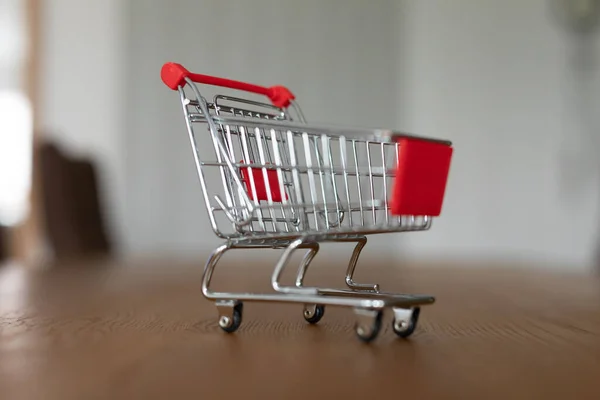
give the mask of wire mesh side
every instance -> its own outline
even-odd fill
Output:
[[[426,229],[430,221],[426,218],[390,216],[388,200],[393,183],[399,152],[398,143],[331,136],[276,128],[254,123],[250,125],[222,123],[227,118],[221,118],[212,137],[214,152],[210,155],[200,151],[197,141],[209,126],[200,106],[201,99],[192,99],[182,96],[189,131],[194,143],[207,206],[215,232],[222,237],[292,237],[304,234],[362,233]],[[293,119],[286,111],[263,103],[219,95],[210,103],[206,102],[206,108],[211,115],[258,120],[286,121]],[[249,223],[242,226],[234,222],[249,217]],[[253,212],[249,211],[248,198],[252,204]]]

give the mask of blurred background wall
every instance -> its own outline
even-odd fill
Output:
[[[163,62],[176,61],[195,71],[263,84],[283,84],[293,89],[309,121],[386,127],[453,140],[456,148],[443,215],[427,233],[373,237],[368,247],[377,253],[423,259],[512,260],[553,263],[580,269],[594,262],[600,218],[598,214],[597,112],[600,96],[597,62],[600,48],[597,30],[577,33],[546,0],[414,1],[373,0],[279,1],[105,0],[97,3],[74,0],[45,0],[41,2],[41,35],[39,119],[43,134],[63,143],[70,152],[91,155],[97,160],[111,233],[117,238],[121,255],[173,254],[188,257],[203,255],[218,242],[208,226],[177,96],[163,85],[158,75]]]
[[[580,266],[594,262],[599,225],[598,171],[600,84],[600,35],[592,18],[589,30],[584,30],[580,19],[586,15],[586,6],[598,8],[597,2],[548,0],[460,1],[425,0],[403,2],[398,20],[407,35],[397,53],[404,74],[398,92],[400,100],[396,124],[399,128],[424,134],[447,136],[453,140],[456,148],[444,214],[427,235],[407,235],[404,250],[420,255],[536,260]]]
[[[156,253],[190,256],[207,253],[218,241],[209,228],[177,94],[165,88],[158,75],[165,61],[180,62],[191,70],[268,85],[285,84],[293,90],[310,120],[346,124],[393,126],[396,120],[395,109],[396,50],[394,6],[390,1],[371,6],[362,1],[328,2],[265,1],[261,2],[114,0],[90,4],[74,0],[48,0],[44,6],[43,99],[40,118],[52,137],[63,142],[71,151],[93,153],[98,160],[110,207],[110,225],[121,242],[121,251],[128,255]],[[382,249],[394,239],[382,237],[372,243]]]
[[[125,33],[128,23],[125,13],[127,2],[119,0],[88,1],[66,0],[39,0],[40,21],[39,88],[38,116],[41,135],[63,147],[65,151],[77,156],[88,157],[97,163],[100,183],[105,204],[104,210],[111,235],[119,242],[126,239],[125,227],[125,192],[126,178],[125,161],[128,150],[125,146],[125,115],[130,112],[124,97],[128,89],[125,70],[127,63],[125,48],[128,39]],[[133,103],[130,107],[139,107]]]

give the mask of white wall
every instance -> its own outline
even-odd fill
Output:
[[[441,256],[527,258],[571,263],[574,267],[586,265],[592,255],[600,223],[596,158],[595,121],[578,122],[581,108],[576,105],[583,95],[590,96],[594,109],[600,100],[597,74],[582,82],[573,72],[570,36],[553,21],[546,0],[414,1],[270,1],[114,0],[92,3],[73,0],[45,0],[45,46],[42,121],[73,148],[99,156],[109,188],[113,226],[125,242],[125,253],[170,252],[182,255],[199,255],[217,242],[209,229],[177,98],[159,80],[160,66],[166,61],[177,61],[196,71],[267,84],[282,83],[293,89],[311,121],[383,126],[452,139],[456,149],[443,217],[436,221],[431,232],[373,238],[371,247],[378,251],[422,257]]]
[[[43,0],[41,4],[41,48],[40,67],[41,73],[38,108],[41,134],[56,141],[68,151],[76,155],[92,156],[99,165],[99,173],[111,231],[118,239],[123,237],[125,194],[124,159],[127,151],[123,146],[124,139],[123,116],[126,111],[122,93],[127,89],[123,84],[124,72],[123,64],[124,34],[124,3],[119,0],[106,0],[95,2],[72,0]]]
[[[597,158],[599,126],[596,111],[600,103],[599,49],[598,32],[590,43],[593,72],[584,80],[573,68],[579,60],[573,52],[573,37],[555,21],[549,0],[462,1],[425,0],[405,3],[399,14],[405,37],[398,55],[405,72],[398,88],[402,110],[397,121],[398,127],[421,134],[445,136],[454,141],[455,153],[443,216],[427,235],[409,235],[406,248],[416,255],[456,255],[462,257],[502,257],[565,262],[581,267],[590,262],[600,226],[598,190],[599,182]],[[582,95],[590,103],[592,113],[583,114],[588,120],[579,122]]]

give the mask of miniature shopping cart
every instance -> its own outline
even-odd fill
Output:
[[[451,142],[403,134],[388,130],[317,126],[307,123],[291,92],[281,85],[268,88],[226,79],[191,73],[179,64],[166,63],[161,70],[162,81],[171,89],[178,90],[208,216],[214,233],[225,241],[210,255],[205,267],[202,284],[203,296],[215,302],[219,315],[219,326],[226,332],[236,332],[242,321],[242,301],[270,301],[302,303],[305,321],[316,323],[323,317],[326,305],[352,307],[357,315],[356,332],[361,340],[369,342],[379,334],[384,309],[392,308],[394,317],[392,328],[399,337],[409,337],[416,328],[421,306],[435,302],[433,296],[384,293],[377,284],[356,283],[353,277],[360,253],[367,241],[367,235],[396,232],[427,230],[441,210],[452,153]],[[271,276],[272,293],[235,293],[217,292],[210,289],[213,273],[220,258],[229,249],[270,248],[283,250]],[[304,277],[322,242],[353,242],[355,246],[345,276],[346,290],[304,285]],[[272,103],[217,94],[210,103],[201,94],[195,83],[224,87],[266,96]],[[283,285],[280,278],[296,249],[306,249],[307,253],[301,261],[294,285]]]

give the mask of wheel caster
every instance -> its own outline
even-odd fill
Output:
[[[355,325],[356,334],[360,340],[366,343],[369,343],[377,337],[380,331],[383,315],[383,310],[356,309],[355,312],[357,316],[357,321]]]
[[[311,324],[315,324],[319,322],[322,318],[324,314],[325,310],[325,306],[320,304],[312,304],[310,305],[305,305],[304,307],[303,316],[305,320]]]
[[[420,309],[421,308],[417,307],[411,310],[403,309],[394,309],[394,319],[392,323],[392,327],[397,336],[402,338],[406,338],[412,335],[416,329],[420,313]]]
[[[225,302],[223,303],[218,303],[217,306],[220,315],[219,320],[219,325],[222,330],[228,333],[232,333],[236,331],[240,326],[242,321],[243,307],[243,302]]]

